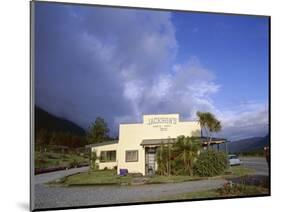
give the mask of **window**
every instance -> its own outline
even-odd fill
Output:
[[[101,151],[100,156],[100,162],[115,162],[116,160],[116,151]]]
[[[126,162],[137,162],[138,160],[138,150],[129,150],[131,151],[126,151]]]

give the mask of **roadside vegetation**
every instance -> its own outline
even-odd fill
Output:
[[[89,159],[88,154],[85,149],[86,140],[84,136],[74,134],[67,132],[47,131],[49,130],[39,129],[35,134],[35,167],[35,174],[43,173],[47,172],[76,167],[89,164]]]
[[[78,166],[87,165],[89,161],[87,154],[79,153],[73,153],[75,152],[69,153],[61,153],[49,151],[44,152],[40,152],[36,151],[35,154],[35,168],[38,169],[44,169],[60,167],[71,168],[77,167]]]
[[[256,186],[239,184],[234,184],[230,186],[229,184],[225,184],[222,188],[209,190],[193,192],[190,192],[182,194],[174,195],[166,195],[155,198],[144,199],[141,201],[163,201],[182,200],[186,200],[205,199],[217,198],[230,197],[237,197],[266,195],[269,193],[268,189],[260,186]]]
[[[93,169],[97,169],[95,163],[90,165],[90,159],[96,160],[96,156],[92,154],[89,154],[89,150],[84,147],[88,144],[98,143],[107,140],[112,140],[116,139],[109,136],[109,129],[105,120],[99,117],[91,124],[87,133],[65,120],[61,120],[57,118],[51,117],[42,112],[43,119],[39,117],[36,123],[35,140],[35,174],[37,174],[82,166],[91,165]]]

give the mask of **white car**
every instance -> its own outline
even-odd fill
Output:
[[[242,162],[238,157],[237,155],[231,154],[232,155],[228,155],[229,161],[230,166],[239,165],[243,164],[242,163]]]

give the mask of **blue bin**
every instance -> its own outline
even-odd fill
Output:
[[[126,176],[128,173],[128,169],[120,169],[120,176]]]

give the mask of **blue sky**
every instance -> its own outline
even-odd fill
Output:
[[[209,14],[195,13],[176,13],[172,18],[174,25],[175,23],[177,34],[177,39],[180,44],[178,59],[182,60],[186,57],[195,56],[200,58],[201,62],[217,76],[216,82],[223,85],[223,91],[214,100],[223,107],[228,107],[239,102],[243,102],[251,99],[262,102],[268,101],[268,71],[268,19],[263,17]],[[234,90],[232,85],[236,85]]]
[[[262,17],[182,12],[152,11],[66,5],[36,2],[35,16],[35,101],[37,105],[54,114],[71,120],[85,128],[98,116],[102,116],[108,121],[112,134],[118,134],[118,123],[140,121],[142,114],[167,113],[180,113],[182,120],[196,120],[196,110],[213,112],[222,121],[223,129],[219,136],[223,136],[231,140],[254,136],[264,136],[268,131],[268,18]]]

